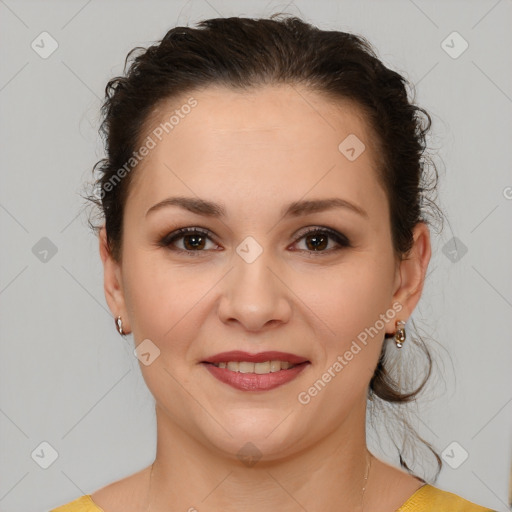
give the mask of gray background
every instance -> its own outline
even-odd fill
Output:
[[[433,236],[434,252],[424,294],[415,317],[435,341],[431,345],[440,369],[428,397],[418,403],[417,429],[437,448],[456,469],[446,464],[436,485],[497,510],[506,510],[511,454],[511,393],[510,376],[512,317],[511,240],[512,178],[510,170],[512,131],[512,75],[510,67],[512,1],[360,1],[230,2],[218,0],[162,1],[0,1],[0,45],[1,170],[0,217],[2,244],[0,279],[1,336],[0,469],[0,511],[45,511],[150,465],[156,452],[153,401],[142,379],[136,358],[131,354],[132,338],[125,341],[117,334],[103,295],[102,268],[95,237],[88,231],[81,193],[94,163],[104,155],[98,133],[100,104],[108,78],[121,73],[127,51],[137,45],[147,46],[176,24],[192,24],[204,17],[265,16],[284,9],[324,28],[352,31],[368,37],[385,63],[403,74],[417,86],[417,101],[434,116],[432,142],[441,176],[440,203],[450,221],[441,236]],[[56,52],[44,59],[30,46],[45,30],[59,43]],[[469,45],[465,52],[453,58],[464,47],[462,38],[446,38],[456,30]],[[40,443],[49,443],[59,456],[47,469],[52,449]],[[457,236],[459,252],[450,252],[451,237]],[[462,464],[463,449],[470,455]]]

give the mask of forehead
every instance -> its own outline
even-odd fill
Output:
[[[136,169],[130,192],[138,206],[146,209],[164,195],[181,194],[214,197],[223,203],[227,197],[269,202],[283,198],[285,192],[293,201],[307,194],[317,196],[336,191],[350,195],[352,200],[364,202],[365,197],[383,193],[377,179],[375,142],[359,108],[351,102],[330,100],[311,90],[288,85],[276,85],[241,91],[218,87],[208,87],[159,106],[146,125],[143,136],[152,138],[155,144]]]

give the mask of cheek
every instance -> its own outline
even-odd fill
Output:
[[[189,357],[190,348],[197,337],[200,322],[194,321],[194,315],[199,311],[201,299],[210,287],[205,281],[194,277],[194,273],[163,262],[161,257],[141,249],[131,252],[124,262],[125,290],[125,299],[130,313],[131,325],[135,346],[141,345],[145,352],[150,352],[150,360],[147,366],[141,358],[140,366],[143,377],[150,391],[160,403],[167,403],[170,399],[174,404],[183,399],[182,407],[187,407],[187,399],[183,394],[181,386],[187,387],[189,376],[184,364]],[[154,344],[140,344],[149,339]]]
[[[302,390],[299,400],[308,400],[312,417],[323,417],[326,425],[338,424],[361,398],[365,399],[367,387],[373,375],[381,352],[384,333],[384,323],[380,316],[390,312],[391,286],[390,265],[378,266],[368,258],[361,257],[357,265],[338,266],[337,271],[327,274],[321,283],[316,282],[316,290],[325,290],[315,296],[310,292],[310,300],[315,302],[311,309],[318,313],[316,333],[322,332],[316,339],[319,356],[317,369],[310,383],[310,387]]]
[[[326,333],[319,339],[328,360],[332,359],[348,350],[355,339],[360,339],[369,341],[376,340],[371,350],[365,350],[362,359],[368,358],[373,361],[380,351],[380,342],[386,327],[380,318],[391,308],[393,265],[391,258],[382,258],[378,261],[371,253],[358,255],[351,260],[330,270],[322,276],[316,275],[302,282],[300,295],[307,298],[303,301],[316,313],[321,331]]]
[[[209,287],[205,281],[194,277],[195,273],[186,267],[181,268],[166,262],[162,255],[138,249],[126,252],[123,271],[125,298],[131,317],[132,328],[135,340],[139,342],[146,338],[152,339],[158,345],[170,339],[179,340],[185,338],[187,328],[192,329],[196,324],[187,320],[194,308],[200,301]],[[179,347],[178,340],[175,348]]]

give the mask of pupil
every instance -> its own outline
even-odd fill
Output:
[[[324,235],[312,235],[306,238],[309,240],[312,240],[314,249],[312,250],[316,250],[319,248],[323,249],[324,247],[325,249],[326,244],[321,242],[322,239],[325,243],[325,241],[327,237]]]
[[[308,242],[308,246],[313,248],[309,250],[325,249],[326,245],[326,241],[327,237],[324,235],[311,235],[307,237]],[[184,238],[185,242],[185,246],[188,248],[192,248],[196,249],[204,247],[204,238],[200,235],[188,235]]]
[[[191,247],[195,249],[199,248],[203,248],[204,244],[204,240],[202,236],[200,235],[188,235],[184,238],[185,242],[185,246],[188,248],[191,248],[187,246],[191,245]],[[190,240],[194,240],[196,242],[192,242],[192,244],[190,244]],[[199,245],[196,244],[198,243]]]

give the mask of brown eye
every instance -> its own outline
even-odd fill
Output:
[[[308,245],[308,250],[316,251],[325,249],[328,245],[329,241],[329,236],[321,233],[309,235],[305,236],[306,242],[307,247]]]
[[[179,229],[165,236],[159,243],[160,247],[165,247],[171,250],[197,256],[208,251],[207,245],[209,241],[214,244],[209,231],[198,228],[187,227]],[[329,228],[320,228],[316,227],[308,230],[299,237],[296,243],[300,240],[305,239],[305,249],[298,249],[315,255],[326,254],[339,250],[344,247],[350,247],[351,245],[347,237],[340,233]],[[334,247],[330,247],[331,240],[335,242]],[[180,248],[178,242],[182,242]]]
[[[185,248],[188,250],[203,249],[205,245],[206,239],[203,234],[194,234],[190,235],[185,235],[181,237],[183,239]]]
[[[182,228],[171,233],[163,238],[159,243],[160,246],[169,248],[171,250],[189,253],[198,253],[205,252],[206,246],[208,241],[212,241],[208,231],[197,228]],[[176,247],[177,242],[182,240],[182,247]]]
[[[304,239],[306,247],[304,250],[313,253],[329,253],[340,249],[343,247],[350,247],[350,242],[344,235],[334,230],[325,228],[314,228],[302,234],[298,240]],[[328,249],[330,240],[334,240],[337,245]]]

